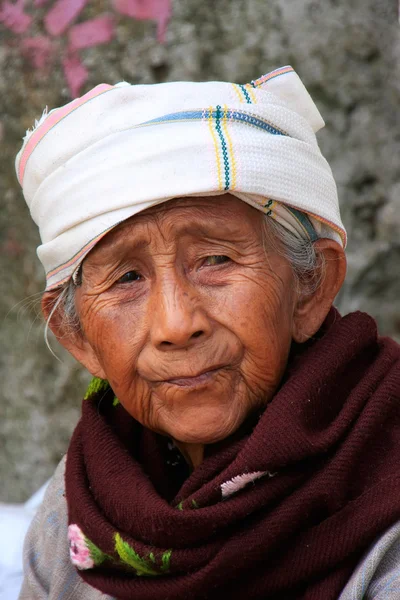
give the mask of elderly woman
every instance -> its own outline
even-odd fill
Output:
[[[391,597],[384,581],[392,585],[400,526],[400,479],[397,469],[400,458],[400,349],[392,340],[378,338],[374,321],[360,312],[342,318],[331,305],[345,278],[345,233],[339,213],[336,189],[329,166],[321,154],[314,134],[324,122],[293,68],[284,67],[246,85],[219,82],[146,85],[100,85],[82,97],[45,115],[27,135],[16,162],[18,177],[43,241],[37,252],[46,270],[47,284],[42,306],[48,324],[62,345],[94,376],[83,402],[82,416],[25,543],[26,574],[21,599],[99,600],[106,597],[122,600],[245,598],[323,600]]]

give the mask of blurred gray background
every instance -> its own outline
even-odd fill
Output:
[[[77,85],[79,69],[70,64],[69,87],[61,65],[70,41],[68,27],[108,14],[115,23],[109,42],[99,43],[93,26],[94,46],[82,49],[69,59],[82,62],[89,75],[80,90],[80,95],[101,82],[115,83],[123,79],[133,83],[149,83],[179,79],[200,80],[219,79],[244,83],[282,65],[291,64],[299,73],[326,121],[326,128],[319,135],[320,146],[332,167],[338,185],[343,218],[349,234],[347,281],[336,303],[343,314],[360,308],[376,317],[381,332],[400,339],[400,131],[399,122],[400,80],[399,76],[400,44],[396,0],[185,0],[173,0],[163,42],[163,26],[168,10],[168,1],[142,0],[151,19],[132,18],[137,3],[126,0],[118,5],[133,8],[129,14],[116,13],[117,2],[88,0],[85,9],[61,32],[57,32],[57,12],[52,14],[53,32],[49,35],[46,17],[57,0],[25,0],[25,14],[31,17],[29,28],[20,21],[9,23],[0,2],[0,65],[0,391],[0,501],[25,501],[50,475],[66,449],[71,432],[79,416],[81,398],[89,377],[52,341],[61,363],[48,352],[43,339],[44,326],[38,309],[45,278],[34,251],[40,240],[23,200],[14,172],[14,160],[25,132],[41,114],[44,106],[55,107],[71,100],[71,86]],[[46,38],[36,46],[29,38]]]

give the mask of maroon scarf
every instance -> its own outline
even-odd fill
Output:
[[[282,386],[261,415],[235,438],[215,449],[191,475],[169,441],[144,429],[130,417],[101,380],[97,380],[98,387],[83,404],[83,414],[73,436],[67,458],[66,483],[69,518],[73,533],[72,551],[77,557],[85,545],[92,568],[79,571],[85,582],[121,600],[188,599],[269,599],[336,600],[366,548],[400,517],[400,348],[393,340],[377,337],[374,320],[359,312],[342,318],[333,310],[313,342],[294,348]],[[82,531],[81,546],[73,536]]]

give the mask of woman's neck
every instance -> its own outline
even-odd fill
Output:
[[[190,443],[182,442],[175,440],[173,441],[191,468],[194,469],[200,465],[203,461],[204,455],[204,444],[196,443]]]

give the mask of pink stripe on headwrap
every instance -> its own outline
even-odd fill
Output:
[[[63,107],[56,110],[47,117],[41,126],[38,127],[32,134],[27,142],[20,159],[18,174],[18,179],[22,187],[26,165],[29,158],[35,148],[52,127],[53,127],[65,117],[76,109],[92,99],[113,88],[113,86],[106,84],[100,84],[81,97],[76,99]]]
[[[97,236],[91,240],[84,246],[68,261],[58,266],[46,274],[49,279],[67,267],[71,266],[78,263],[83,255],[88,253],[100,240],[103,237],[107,234],[110,229],[115,227],[117,225],[112,225],[114,226],[109,227],[102,232]]]
[[[294,72],[293,68],[290,66],[287,66],[280,68],[273,71],[257,79],[252,81],[251,84],[254,87],[258,87],[265,83],[266,82],[280,75],[282,75],[290,72]]]

